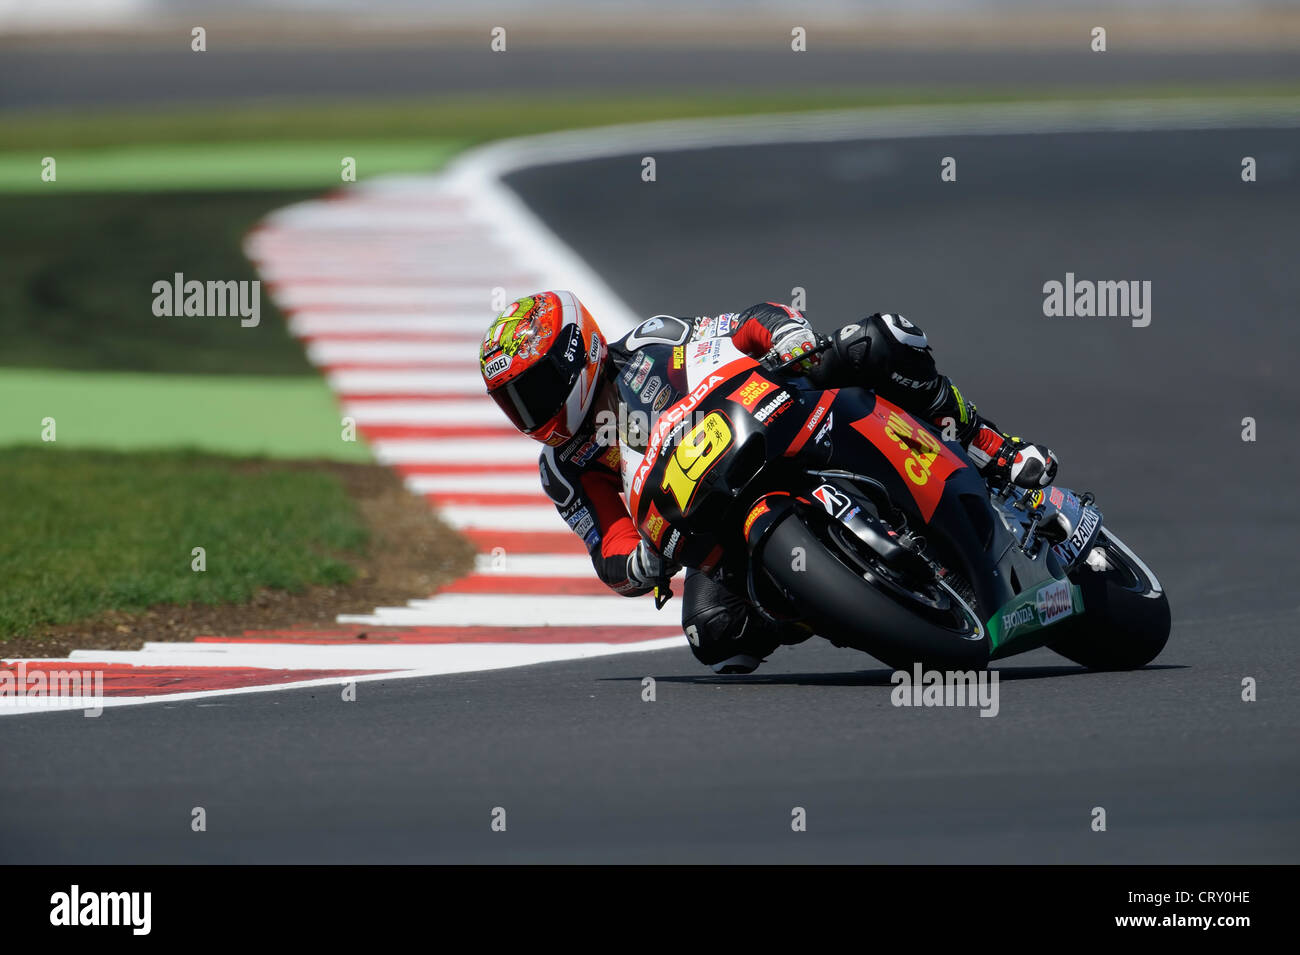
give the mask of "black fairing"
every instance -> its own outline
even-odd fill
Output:
[[[816,390],[805,380],[767,379],[754,362],[694,401],[677,391],[691,408],[681,423],[657,425],[665,430],[659,453],[632,494],[637,524],[671,559],[690,567],[746,578],[752,537],[746,546],[745,525],[754,503],[770,493],[796,497],[798,507],[821,506],[812,496],[818,485],[829,483],[872,511],[880,510],[871,496],[887,500],[884,507],[925,538],[930,556],[968,580],[981,607],[998,608],[1011,596],[1010,585],[999,576],[996,562],[1012,539],[990,508],[987,486],[958,444],[943,445],[929,428],[863,389]],[[720,417],[730,438],[697,480],[685,508],[664,476],[677,447],[704,419]],[[908,476],[923,450],[946,463],[952,472],[927,480],[929,494],[943,488],[927,516]],[[878,423],[886,414],[914,435],[906,449],[887,455],[866,433],[880,434]],[[753,380],[754,374],[771,385],[750,407],[735,398],[739,385]],[[865,477],[873,487],[873,496],[865,495],[854,481],[817,476],[833,469]],[[783,392],[789,396],[761,421],[757,415]],[[869,529],[882,549],[891,546],[880,539],[884,523]],[[705,456],[714,454],[713,442],[704,442]]]

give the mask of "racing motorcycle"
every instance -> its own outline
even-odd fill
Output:
[[[1171,628],[1168,600],[1153,571],[1107,526],[1093,496],[1058,487],[1029,491],[1010,485],[990,487],[957,443],[866,388],[817,389],[805,378],[790,378],[788,366],[768,366],[740,353],[725,336],[692,341],[690,324],[664,317],[640,330],[640,356],[618,380],[622,408],[645,409],[644,422],[619,425],[626,497],[640,532],[667,560],[726,578],[769,620],[801,623],[838,646],[860,649],[893,668],[980,669],[993,660],[1046,645],[1072,661],[1095,670],[1143,667],[1162,651]],[[655,592],[659,607],[672,595],[665,580]]]

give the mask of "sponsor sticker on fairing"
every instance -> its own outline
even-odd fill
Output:
[[[726,334],[730,329],[731,313],[717,316],[707,316],[697,319],[694,334],[695,338],[710,338]]]
[[[755,420],[766,423],[770,418],[775,418],[788,409],[791,396],[788,391],[782,391],[757,410],[754,414]]]
[[[692,360],[697,363],[701,363],[714,361],[720,353],[722,345],[720,340],[716,339],[708,339],[696,343],[695,347],[692,352]]]
[[[743,526],[743,534],[747,539],[752,527],[757,518],[770,510],[765,499],[761,499],[749,512]]]
[[[822,426],[813,439],[815,443],[820,443],[833,426],[833,411],[827,417]]]
[[[873,444],[905,480],[924,520],[930,520],[943,493],[947,479],[953,472],[966,466],[961,460],[922,425],[901,409],[878,395],[875,406],[866,417],[850,423],[851,427]]]
[[[667,525],[666,521],[652,502],[649,507],[642,529],[648,539],[658,548]]]
[[[848,509],[852,502],[849,498],[831,485],[823,484],[812,492],[814,496],[831,516],[836,516]]]
[[[1090,507],[1085,509],[1079,520],[1078,525],[1068,540],[1056,545],[1054,549],[1058,556],[1064,563],[1068,564],[1074,561],[1091,539],[1100,519],[1099,512]]]
[[[1036,605],[1039,624],[1045,626],[1070,615],[1073,611],[1073,606],[1071,586],[1069,580],[1059,580],[1042,588],[1037,592]]]
[[[1009,636],[1014,629],[1025,624],[1033,623],[1035,619],[1035,609],[1031,605],[1025,604],[1008,613],[1002,615],[1002,630],[1004,635]]]
[[[820,403],[815,407],[813,412],[805,423],[803,427],[806,431],[810,432],[818,425],[826,411],[827,405]]]
[[[748,411],[753,411],[758,402],[777,386],[772,382],[755,373],[751,373],[749,377],[739,388],[727,395],[728,400],[739,403]]]
[[[680,531],[674,528],[671,532],[662,550],[663,556],[668,559],[673,559],[682,536]]]

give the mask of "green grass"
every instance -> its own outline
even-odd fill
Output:
[[[353,572],[342,556],[365,547],[368,532],[337,477],[307,470],[257,470],[237,461],[184,453],[134,454],[73,451],[44,447],[0,450],[0,485],[6,490],[5,531],[0,540],[0,638],[29,633],[42,626],[81,620],[104,610],[142,610],[156,604],[217,604],[246,601],[261,587],[298,590],[312,584],[339,584],[351,581]],[[206,572],[191,570],[194,547],[206,549]]]
[[[357,179],[397,171],[436,169],[466,144],[455,139],[380,141],[351,139],[339,140],[145,144],[89,148],[49,147],[56,162],[56,181],[48,182],[41,179],[43,153],[39,150],[0,152],[0,193],[39,193],[44,197],[76,192],[133,190],[140,191],[284,189],[341,186],[342,161],[346,157],[353,160]]]
[[[77,195],[0,195],[0,329],[0,366],[141,371],[195,374],[314,375],[314,371],[263,288],[260,325],[244,328],[238,318],[154,317],[152,283],[179,272],[198,280],[254,280],[258,275],[240,250],[244,233],[265,214],[290,202],[315,195],[315,191]]]
[[[200,376],[10,369],[0,369],[0,444],[42,444],[43,420],[53,417],[57,447],[127,450],[189,448],[226,454],[283,458],[317,458],[362,462],[370,460],[368,448],[362,441],[343,441],[340,411],[323,378]]]
[[[937,87],[905,89],[840,89],[730,93],[699,91],[681,95],[592,94],[478,95],[433,100],[413,99],[285,102],[218,109],[173,109],[134,113],[74,112],[8,113],[0,127],[0,151],[19,151],[38,158],[61,149],[150,144],[312,141],[338,143],[407,140],[459,140],[470,143],[508,136],[628,122],[801,110],[932,103],[1006,102],[1048,98],[1096,100],[1097,89],[1045,88]],[[1105,97],[1228,99],[1297,96],[1300,87],[1294,84],[1191,85],[1105,90]]]

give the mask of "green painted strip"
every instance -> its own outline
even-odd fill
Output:
[[[191,448],[220,453],[278,458],[323,458],[346,461],[371,461],[370,452],[364,443],[343,441],[340,410],[324,379],[313,377],[184,376],[178,375],[0,369],[0,445],[41,445],[45,419],[53,418],[56,447],[125,450]]]
[[[0,193],[115,191],[240,190],[342,186],[343,159],[354,158],[357,180],[384,173],[436,170],[467,144],[461,139],[434,139],[408,141],[327,139],[317,141],[158,144],[85,149],[71,148],[32,149],[0,153]],[[42,180],[43,159],[54,158],[55,182]]]

